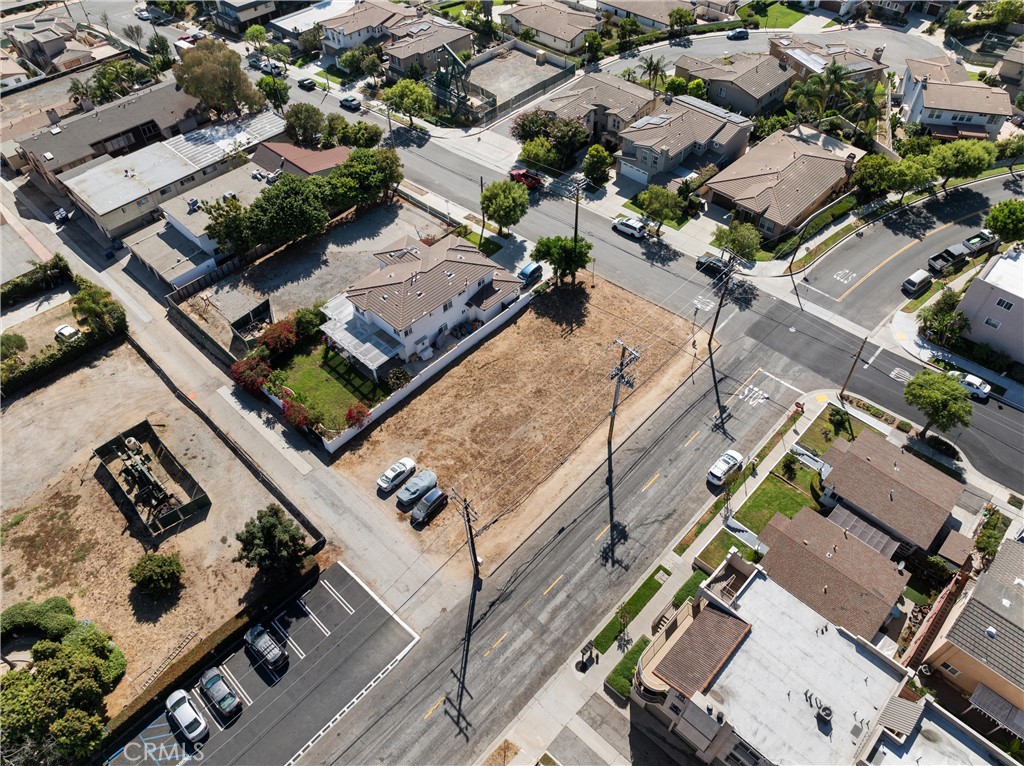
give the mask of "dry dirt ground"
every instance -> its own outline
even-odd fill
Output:
[[[616,425],[616,444],[620,442],[682,382],[705,355],[706,335],[698,336],[699,360],[691,348],[691,323],[600,279],[593,289],[589,284],[540,294],[521,315],[357,441],[333,465],[369,489],[386,466],[405,454],[437,473],[441,488],[454,487],[462,497],[471,499],[479,533],[478,555],[495,564],[506,557],[604,457],[607,416],[615,388],[608,374],[619,362],[621,349],[615,338],[640,351],[641,359],[629,369],[637,383],[632,391],[624,387]],[[420,545],[437,552],[452,552],[465,542],[463,524],[452,503],[423,533],[414,533],[390,496],[376,501],[403,523],[411,540],[421,535]]]
[[[2,605],[59,594],[70,598],[78,617],[94,619],[124,651],[128,659],[127,676],[107,700],[111,716],[140,692],[142,682],[192,630],[195,642],[257,594],[251,587],[253,571],[230,561],[238,548],[233,535],[255,511],[273,500],[193,414],[180,404],[126,344],[101,359],[7,405],[2,417],[2,513]],[[97,465],[91,449],[148,417],[168,447],[211,497],[210,513],[160,544],[160,553],[178,553],[183,560],[185,588],[176,602],[159,603],[134,592],[126,572],[146,548],[127,532],[125,517],[93,475]]]
[[[73,315],[70,302],[65,302],[46,311],[31,317],[15,325],[3,327],[5,331],[18,334],[25,338],[27,346],[26,350],[19,353],[26,362],[33,356],[46,354],[48,347],[56,346],[55,331],[58,326],[66,324],[84,331],[84,325],[80,325]]]

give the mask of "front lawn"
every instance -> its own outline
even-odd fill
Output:
[[[485,238],[481,239],[479,232],[472,231],[468,231],[461,237],[478,248],[484,254],[489,257],[493,255],[502,249],[502,245],[489,238]]]
[[[781,3],[767,3],[755,2],[738,9],[738,15],[744,21],[757,20],[762,28],[784,29],[790,27],[808,14],[797,7]]]
[[[646,214],[643,209],[638,206],[632,201],[627,201],[622,205],[628,210],[642,217],[646,217]],[[667,220],[663,222],[665,226],[678,230],[688,221],[691,220],[687,217],[683,217],[682,221],[676,220]],[[657,224],[655,221],[655,227]]]
[[[650,639],[645,636],[641,636],[615,666],[606,678],[606,682],[622,699],[629,699],[630,692],[638,661],[650,643]]]
[[[369,378],[347,360],[332,350],[324,354],[324,345],[318,343],[306,352],[296,353],[284,368],[285,376],[284,385],[293,390],[310,409],[321,412],[326,416],[325,426],[332,430],[340,430],[345,428],[344,416],[350,407],[360,400],[371,407],[389,395],[386,389]]]
[[[777,476],[769,475],[746,501],[735,515],[735,519],[758,535],[777,511],[792,519],[804,506],[811,506],[815,503],[812,498],[791,486]]]
[[[667,576],[671,574],[665,567],[659,566],[637,589],[624,604],[629,616],[630,621],[635,618],[664,584],[656,578],[661,572]],[[624,629],[616,613],[596,637],[594,643],[598,651],[604,655],[612,645]]]
[[[799,445],[813,452],[819,456],[823,456],[836,437],[840,436],[848,441],[853,441],[864,428],[863,422],[851,416],[848,421],[853,430],[852,434],[845,426],[838,435],[829,418],[831,413],[840,409],[830,403],[801,436],[798,440]]]
[[[731,547],[736,547],[746,561],[754,561],[754,550],[723,528],[697,557],[713,570],[717,568],[725,559]]]

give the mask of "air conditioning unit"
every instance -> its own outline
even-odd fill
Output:
[[[188,212],[191,213],[198,211],[200,207],[200,203],[198,199],[194,198],[190,198],[187,200]]]

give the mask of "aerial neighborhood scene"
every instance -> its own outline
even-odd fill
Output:
[[[0,9],[0,759],[11,766],[325,765],[552,766],[1021,766],[1024,752],[1024,0],[9,0]]]

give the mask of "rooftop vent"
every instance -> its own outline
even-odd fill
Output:
[[[991,639],[995,639],[997,635],[997,631],[995,627],[989,626],[985,632],[987,637]]]
[[[830,722],[834,713],[829,705],[823,705],[817,709],[817,717],[824,722]]]
[[[43,154],[43,158],[48,161],[50,161],[54,159],[54,155],[50,152],[46,152]]]
[[[54,135],[60,134],[62,131],[60,127],[58,126],[54,126],[50,131],[51,134]]]
[[[450,271],[446,271],[445,273],[446,275],[449,279],[453,278],[454,274]]]
[[[200,203],[197,198],[190,198],[187,200],[188,212],[191,213],[198,211]]]
[[[416,297],[423,297],[424,293],[421,291],[417,291],[416,293]]]

